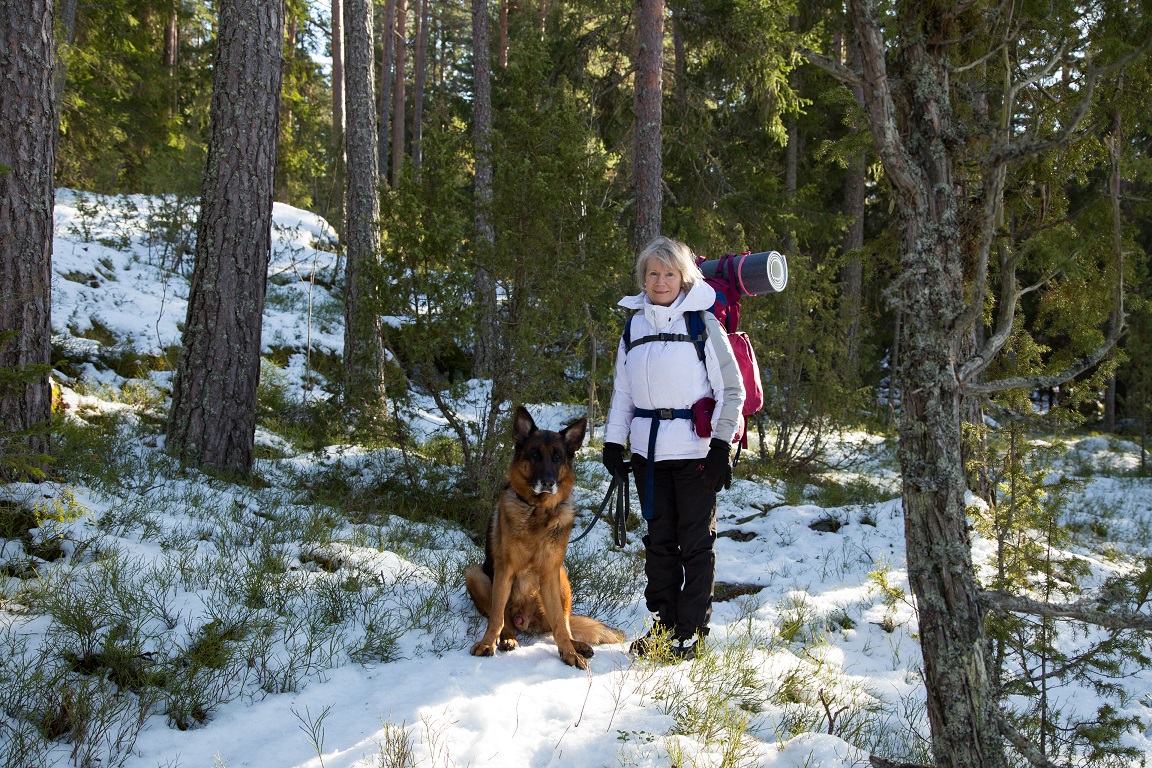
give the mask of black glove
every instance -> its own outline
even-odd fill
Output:
[[[714,493],[731,487],[732,471],[730,460],[731,450],[731,444],[714,437],[710,442],[710,447],[703,465],[704,480],[707,487]]]
[[[602,456],[602,463],[612,477],[619,477],[625,474],[627,470],[625,465],[624,454],[624,446],[615,443],[607,442],[603,445]]]

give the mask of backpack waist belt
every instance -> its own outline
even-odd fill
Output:
[[[635,408],[634,417],[648,418],[652,420],[648,443],[648,454],[645,473],[645,490],[642,506],[642,515],[645,520],[653,520],[654,469],[657,434],[660,422],[664,420],[683,419],[691,420],[693,416],[692,408],[680,409],[665,408],[661,409],[647,409]]]

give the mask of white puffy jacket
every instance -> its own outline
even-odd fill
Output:
[[[738,430],[745,393],[740,372],[725,331],[710,311],[703,312],[707,332],[704,363],[700,361],[695,344],[683,341],[650,342],[635,346],[626,353],[622,337],[617,353],[613,392],[604,441],[625,445],[630,442],[631,450],[647,458],[651,418],[634,417],[635,409],[687,409],[703,397],[713,397],[717,403],[712,419],[712,436],[730,442]],[[688,334],[685,312],[711,309],[715,301],[715,290],[704,282],[699,280],[668,307],[651,304],[644,292],[626,297],[619,302],[620,306],[639,311],[631,318],[630,339],[635,340],[658,333]],[[710,438],[697,438],[689,419],[674,419],[660,422],[654,461],[701,458],[707,455]]]

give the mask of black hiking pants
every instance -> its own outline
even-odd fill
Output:
[[[674,631],[676,638],[686,640],[698,632],[706,634],[710,616],[715,577],[715,545],[717,525],[717,494],[708,490],[703,473],[703,459],[657,461],[654,468],[653,519],[648,521],[648,534],[644,536],[646,585],[645,594],[647,608],[658,617],[658,621]],[[633,453],[632,467],[641,501],[644,502],[644,480],[647,464],[645,458]]]

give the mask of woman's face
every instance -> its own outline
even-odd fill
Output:
[[[651,258],[647,264],[645,276],[645,293],[652,304],[663,306],[670,306],[679,295],[683,286],[682,275],[678,269],[655,258]]]

